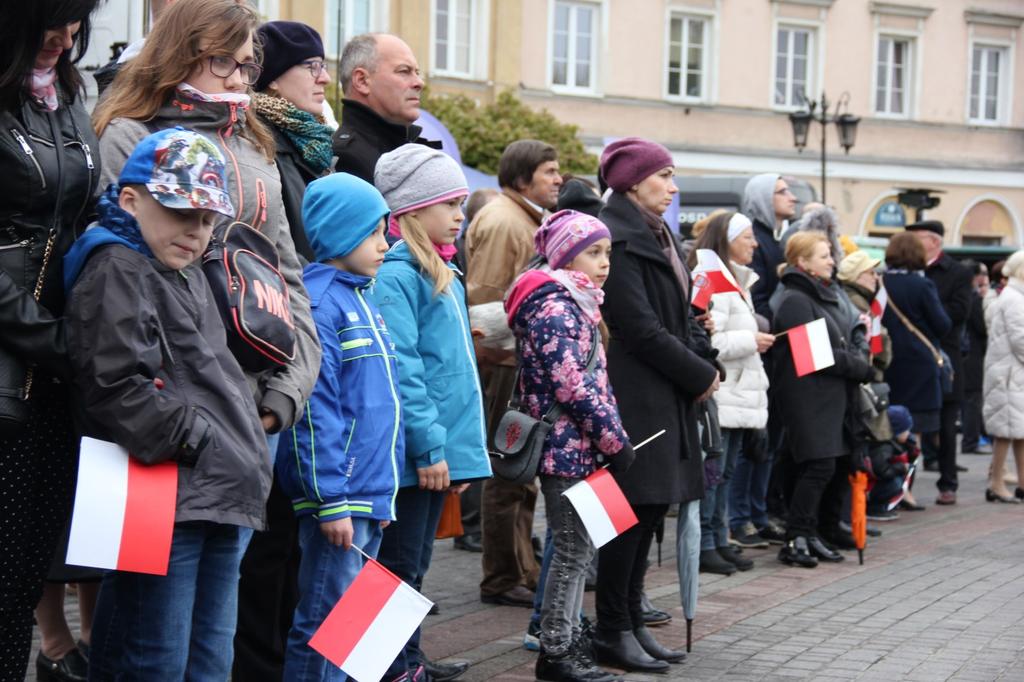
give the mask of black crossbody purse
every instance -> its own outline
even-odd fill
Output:
[[[521,385],[522,364],[520,360],[517,369],[513,393],[506,412],[502,417],[493,437],[491,456],[494,474],[505,481],[520,485],[528,483],[536,477],[546,437],[564,410],[557,400],[540,419],[532,418],[522,400]],[[601,342],[600,330],[595,326],[593,330],[593,343],[584,372],[590,374],[596,365],[599,346]]]

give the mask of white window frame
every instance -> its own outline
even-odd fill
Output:
[[[823,21],[776,17],[772,25],[771,48],[771,79],[769,83],[769,101],[772,109],[778,111],[796,111],[806,108],[803,102],[778,104],[775,100],[775,91],[777,76],[778,37],[780,29],[795,30],[805,30],[809,32],[809,38],[807,84],[804,95],[809,100],[817,100],[820,94],[825,56],[825,25]]]
[[[991,38],[977,38],[971,37],[968,42],[967,76],[965,100],[965,119],[972,125],[998,127],[1009,125],[1012,113],[1014,66],[1014,43],[1010,41]],[[997,97],[997,105],[996,120],[991,120],[979,117],[972,117],[970,108],[971,96],[971,83],[973,67],[973,54],[975,48],[985,48],[1001,50],[1003,55]],[[983,103],[979,101],[979,114],[983,112]]]
[[[437,26],[437,0],[430,0],[430,54],[431,74],[445,77],[478,80],[487,80],[488,63],[486,47],[489,43],[490,3],[485,0],[465,0],[469,3],[470,11],[469,55],[468,71],[461,71],[453,67],[455,54],[454,45],[451,39],[453,32],[449,30],[449,40],[446,57],[448,62],[447,68],[440,68],[437,63],[436,56]],[[449,13],[449,29],[453,26],[454,22],[453,16]],[[449,0],[450,3],[458,0]]]
[[[918,66],[921,62],[918,58],[920,41],[916,32],[885,30],[876,32],[875,37],[872,63],[871,102],[872,116],[879,118],[900,119],[910,119],[914,117],[917,91],[918,87]],[[903,112],[896,113],[878,110],[879,103],[877,98],[878,80],[878,53],[879,45],[882,40],[900,41],[907,42],[908,48],[904,67]],[[891,78],[891,61],[890,68],[887,78]],[[886,98],[888,104],[888,87]]]
[[[599,85],[600,74],[599,61],[603,55],[603,42],[608,34],[607,15],[607,0],[549,0],[549,16],[547,41],[546,80],[548,88],[555,93],[589,96],[600,96],[601,89]],[[567,84],[557,84],[554,81],[554,72],[555,15],[558,4],[567,4],[573,6],[590,6],[595,14],[595,18],[593,22],[590,55],[590,85],[585,87],[568,84],[575,82],[575,68],[573,60],[569,59],[566,76]],[[575,42],[571,29],[575,24],[575,12],[570,17],[570,44],[567,54],[572,55]]]
[[[717,100],[718,36],[718,18],[716,13],[707,11],[706,8],[696,8],[670,5],[666,8],[665,33],[665,54],[662,86],[664,98],[669,101],[688,103],[711,103]],[[681,56],[680,93],[675,95],[669,91],[669,77],[671,58],[671,26],[674,19],[702,20],[705,25],[701,69],[702,76],[701,93],[695,97],[686,94],[686,46],[688,42],[688,32],[684,31],[684,45]]]
[[[360,33],[354,32],[351,28],[354,22],[355,9],[354,0],[324,0],[324,27],[323,40],[327,59],[332,62],[344,48],[346,43]],[[388,2],[378,2],[374,0],[366,0],[369,11],[369,32],[387,32],[388,20]],[[334,2],[343,3],[344,7],[344,24],[345,28],[340,49],[334,43],[337,34],[329,28],[337,13],[331,9]]]

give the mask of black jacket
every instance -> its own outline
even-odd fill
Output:
[[[753,259],[750,266],[756,273],[759,279],[751,289],[751,296],[755,311],[770,321],[772,317],[772,311],[769,305],[769,300],[778,287],[779,279],[777,270],[779,265],[784,262],[784,253],[780,242],[775,238],[773,227],[765,225],[759,221],[753,221],[753,231],[758,245],[753,254]]]
[[[283,201],[286,216],[296,251],[304,261],[303,265],[316,260],[305,232],[302,214],[302,203],[306,187],[311,182],[321,176],[307,165],[301,154],[283,132],[268,123],[275,137],[276,149],[276,164],[280,175]]]
[[[895,312],[895,305],[935,347],[950,328],[950,321],[939,301],[934,284],[917,272],[889,272],[884,275],[884,285],[892,305],[887,306],[882,319],[892,342],[892,362],[885,372],[885,380],[891,387],[890,403],[905,406],[913,412],[935,411],[941,408],[942,396],[938,365],[933,354],[924,343],[905,326]]]
[[[954,372],[953,393],[944,397],[946,401],[962,401],[964,394],[963,350],[962,343],[964,328],[971,306],[973,277],[970,270],[947,254],[943,253],[938,260],[926,269],[926,276],[935,283],[942,306],[952,322],[952,326],[946,334],[941,337],[942,349],[948,354],[952,361]]]
[[[815,280],[797,268],[788,267],[780,278],[785,290],[777,300],[772,331],[777,334],[820,318],[825,318],[835,363],[831,366],[801,377],[796,376],[788,334],[773,346],[773,374],[771,378],[774,393],[786,430],[787,443],[796,462],[837,457],[849,452],[850,444],[844,434],[849,402],[857,383],[872,380],[873,371],[865,356],[852,348],[844,328],[845,314],[842,310],[837,291]]]
[[[410,142],[422,144],[438,149],[442,148],[440,142],[430,141],[420,137],[421,128],[414,125],[406,126],[390,123],[370,108],[358,102],[345,98],[341,124],[333,138],[333,150],[337,158],[335,167],[338,172],[347,172],[373,184],[375,167],[380,156]]]
[[[272,482],[268,445],[245,376],[227,346],[223,325],[206,278],[195,264],[177,272],[127,247],[115,244],[98,247],[88,258],[70,295],[67,315],[70,358],[75,371],[76,404],[89,407],[79,414],[86,435],[118,443],[143,463],[179,460],[176,522],[203,520],[263,529],[264,506]]]
[[[633,466],[624,474],[614,474],[631,504],[670,504],[700,499],[705,491],[695,399],[710,386],[718,370],[691,350],[692,318],[688,291],[684,291],[670,263],[637,207],[625,195],[613,193],[599,216],[612,233],[612,265],[604,290],[603,316],[609,328],[608,370],[624,426],[632,441],[639,442],[665,428],[666,434],[639,450]]]
[[[51,377],[69,374],[61,317],[64,307],[62,260],[90,208],[100,173],[97,143],[86,111],[79,101],[72,105],[63,102],[56,112],[42,111],[26,101],[17,112],[0,111],[0,167],[4,170],[0,186],[0,401],[23,398],[28,366],[37,365],[32,386],[39,387]],[[50,234],[54,237],[49,259],[44,258]],[[58,156],[54,141],[59,140],[64,152]],[[38,304],[33,294],[39,286]]]

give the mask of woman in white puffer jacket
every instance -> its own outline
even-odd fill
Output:
[[[722,546],[728,547],[727,528],[732,527],[733,539],[747,546],[767,546],[758,533],[756,523],[768,525],[765,503],[767,476],[753,476],[755,467],[770,465],[749,461],[742,451],[746,430],[765,428],[768,416],[768,379],[759,356],[771,347],[775,337],[760,330],[748,290],[759,278],[749,267],[757,244],[750,219],[743,214],[723,212],[712,217],[695,245],[695,249],[711,249],[728,268],[743,291],[715,294],[712,299],[711,314],[714,324],[711,343],[719,352],[717,359],[726,369],[726,377],[715,396],[718,407],[724,454],[721,463],[722,478],[720,484],[708,486],[702,504],[702,554],[713,546],[724,557]],[[714,541],[709,543],[704,534],[710,534]],[[734,471],[740,476],[732,480]]]
[[[1002,291],[985,311],[988,334],[988,344],[984,361],[983,393],[984,397],[983,418],[986,430],[994,439],[994,444],[989,483],[986,495],[987,501],[1016,502],[1024,500],[1024,489],[1017,487],[1014,494],[1010,494],[1003,480],[1007,455],[1012,443],[1020,485],[1024,485],[1024,372],[1024,251],[1016,251],[1007,261],[1001,272],[1010,278]]]

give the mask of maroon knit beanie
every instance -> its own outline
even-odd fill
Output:
[[[641,181],[666,167],[674,167],[674,162],[670,152],[663,146],[655,142],[637,137],[628,137],[617,140],[606,147],[601,155],[600,173],[606,184],[616,192],[624,193]]]

